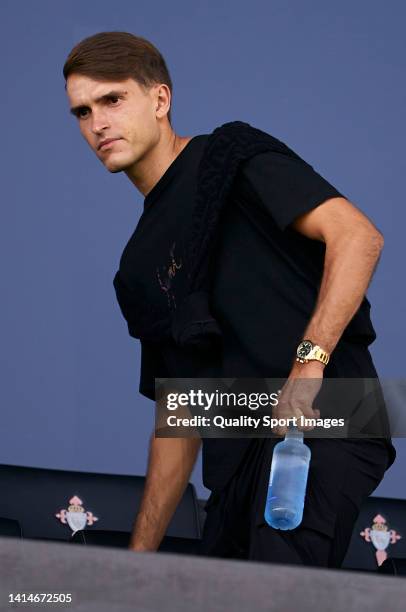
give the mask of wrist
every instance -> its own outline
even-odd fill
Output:
[[[293,363],[294,367],[298,369],[299,370],[315,370],[320,371],[322,372],[326,366],[326,364],[321,362],[316,359],[310,359],[310,360],[303,363],[295,359]]]
[[[311,360],[307,362],[302,363],[295,360],[293,361],[293,365],[292,369],[298,374],[303,373],[307,375],[314,373],[315,376],[318,376],[324,372],[325,364],[317,360]]]
[[[328,364],[330,357],[330,353],[324,348],[318,344],[313,340],[307,337],[300,342],[296,349],[296,353],[295,360],[297,363],[306,364],[310,362],[317,362],[324,366]]]

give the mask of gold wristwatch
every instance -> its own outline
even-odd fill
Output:
[[[309,339],[305,339],[297,346],[296,357],[296,361],[303,363],[307,363],[311,360],[317,360],[321,362],[326,365],[329,361],[330,355],[327,351],[323,350],[319,345],[313,344]]]

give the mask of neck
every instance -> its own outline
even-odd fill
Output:
[[[134,185],[145,197],[152,189],[175,159],[193,137],[181,137],[172,131],[167,135],[162,135],[158,143],[140,160],[130,168],[124,171]]]

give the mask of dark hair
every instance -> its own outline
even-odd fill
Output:
[[[128,32],[112,31],[98,33],[82,40],[70,52],[63,68],[63,73],[65,80],[65,89],[68,76],[72,73],[82,74],[95,79],[121,81],[132,78],[142,86],[148,88],[156,83],[165,83],[169,88],[172,96],[173,87],[170,75],[163,56],[153,44],[144,38],[136,36]],[[171,124],[171,108],[166,115]]]

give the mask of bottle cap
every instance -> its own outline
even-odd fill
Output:
[[[298,427],[291,424],[289,424],[285,435],[285,439],[292,439],[303,440],[303,435],[304,437],[303,431],[299,430]]]

